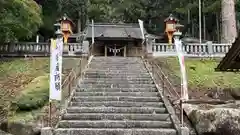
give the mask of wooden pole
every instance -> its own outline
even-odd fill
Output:
[[[105,53],[105,57],[107,57],[107,47],[108,46],[104,45],[105,49],[104,51]]]
[[[183,112],[184,114],[183,109],[183,102],[181,98],[180,100],[180,106],[181,110],[180,115],[181,122],[181,126],[183,126],[183,114],[184,116]]]
[[[199,43],[201,46],[202,42],[202,8],[201,10],[202,6],[202,0],[199,0]]]
[[[163,74],[162,75],[162,85],[163,95],[165,95],[165,91],[164,86],[165,88],[164,84],[165,86],[164,81],[165,81],[164,78],[165,78]]]
[[[190,14],[191,14],[190,10],[188,8],[188,25],[191,26],[189,25],[191,22],[191,18]],[[189,26],[188,29],[188,34],[192,33],[189,31],[191,30]]]
[[[70,96],[71,92],[71,83],[70,85],[71,81],[72,77],[71,78],[72,73],[70,73],[70,75],[68,77],[68,96]]]
[[[124,49],[124,56],[125,58],[127,54],[126,53],[127,50],[125,49],[127,49],[125,44]]]
[[[51,121],[52,114],[52,110],[51,112],[52,108],[52,101],[50,99],[49,104],[49,113],[48,126],[51,127],[52,127],[51,123],[52,119]]]

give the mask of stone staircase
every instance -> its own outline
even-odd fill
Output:
[[[54,132],[54,135],[180,135],[174,123],[171,121],[169,112],[156,87],[151,77],[140,58],[108,57],[94,57],[89,68],[85,73],[84,78],[79,84],[75,91],[70,104],[67,108],[66,112],[62,117],[57,128]]]

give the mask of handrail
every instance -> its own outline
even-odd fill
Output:
[[[177,104],[176,104],[178,109],[182,110],[181,111],[180,117],[181,121],[181,126],[183,126],[183,102],[181,97],[176,90],[176,89],[173,85],[168,78],[168,76],[164,73],[162,69],[156,62],[152,60],[153,61],[150,61],[146,59],[145,58],[146,64],[151,66],[151,71],[150,71],[152,75],[153,78],[156,82],[160,80],[162,89],[162,92],[163,96],[169,96],[166,93],[166,89],[167,91],[172,97],[176,97],[180,102]],[[174,91],[175,95],[173,93]]]
[[[180,96],[176,90],[176,89],[173,85],[168,78],[169,77],[165,75],[162,69],[159,65],[154,62],[153,61],[153,65],[157,66],[157,70],[158,68],[157,73],[160,77],[158,70],[159,71],[160,71],[162,76],[164,77],[161,79],[165,79],[167,83],[168,83],[170,88],[174,91],[178,98],[180,98]],[[172,96],[174,96],[173,94]],[[170,90],[169,91],[170,93]]]
[[[80,59],[75,67],[74,66],[65,78],[62,84],[62,99],[60,102],[60,108],[59,108],[54,111],[52,110],[53,104],[50,103],[49,108],[49,114],[48,125],[49,127],[53,127],[57,128],[58,126],[58,121],[60,121],[62,117],[62,116],[66,111],[67,106],[70,104],[70,101],[72,97],[75,90],[77,89],[73,88],[73,86],[77,84],[77,81],[78,79],[83,77],[83,73],[90,63],[92,56],[85,56],[87,57],[81,56]],[[55,121],[52,120],[53,116],[54,114],[54,118],[56,118],[59,120]]]
[[[91,44],[89,47],[89,55],[92,55],[93,54],[92,49],[94,44]]]
[[[154,74],[158,75],[159,78],[160,76],[161,82],[162,80],[164,85],[161,87],[165,88],[166,82],[169,84],[169,87],[168,92],[172,95],[170,96],[175,96],[171,91],[171,90],[176,94],[177,98],[180,98],[180,96],[176,90],[176,89],[173,85],[168,78],[167,74],[166,76],[162,69],[156,62],[152,61],[148,63],[151,65],[152,65],[152,72],[154,76]],[[163,89],[163,93],[165,93],[165,89]]]

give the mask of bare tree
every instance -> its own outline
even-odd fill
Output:
[[[224,43],[232,43],[234,42],[236,37],[237,37],[236,23],[235,6],[235,0],[222,0],[222,31],[221,36],[222,34],[221,40],[222,38],[221,42]]]

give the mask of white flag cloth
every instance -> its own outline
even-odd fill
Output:
[[[183,84],[182,89],[182,98],[188,100],[188,92],[187,79],[185,66],[184,57],[182,49],[182,44],[181,40],[177,39],[173,40],[175,41],[175,45],[178,56],[179,61],[180,65],[180,67],[182,78],[182,86]]]
[[[143,41],[145,39],[144,30],[144,25],[142,20],[138,19],[139,25],[141,30],[142,36]]]
[[[62,72],[62,57],[63,41],[64,40],[60,39],[55,40],[51,39],[51,48],[50,65],[50,87],[49,100],[58,100],[60,101],[62,97],[61,82],[62,76],[61,78]]]

